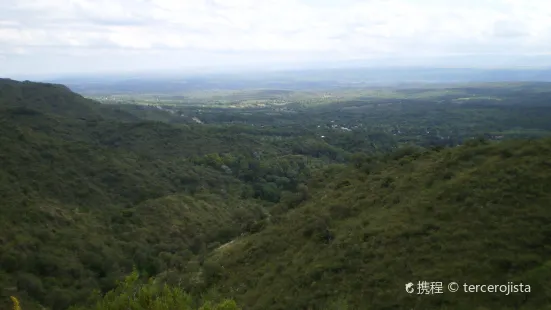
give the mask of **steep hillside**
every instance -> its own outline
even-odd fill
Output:
[[[208,263],[217,267],[215,274],[210,277],[211,284],[232,295],[247,309],[317,309],[332,305],[340,310],[346,304],[353,309],[547,309],[551,296],[547,282],[551,273],[551,249],[548,244],[551,239],[551,160],[551,139],[537,141],[517,141],[492,144],[474,141],[457,148],[426,152],[401,151],[385,158],[358,160],[356,168],[339,166],[327,169],[310,183],[311,198],[289,213],[272,219],[275,224],[252,236],[238,239],[210,255]],[[453,282],[473,284],[506,284],[510,281],[531,285],[531,293],[455,293],[447,292],[447,283]],[[427,296],[405,293],[405,283],[418,281],[443,282],[445,293]]]
[[[135,121],[139,119],[126,112],[101,105],[95,101],[87,99],[77,94],[72,92],[64,85],[44,83],[37,83],[28,81],[22,82],[9,79],[0,79],[0,108],[13,107],[31,109],[45,113],[49,113],[77,119],[90,120],[110,119],[121,121]]]
[[[129,272],[134,264],[152,275],[163,270],[160,252],[167,252],[171,254],[162,256],[168,263],[177,252],[179,259],[186,259],[182,251],[190,251],[188,255],[197,254],[202,245],[216,241],[224,242],[240,233],[244,221],[239,217],[257,219],[263,215],[254,201],[248,202],[239,198],[243,185],[239,180],[208,167],[195,166],[183,160],[171,159],[151,159],[136,153],[91,146],[84,143],[69,142],[26,128],[4,127],[5,123],[0,123],[0,161],[0,199],[2,207],[0,221],[0,264],[4,273],[0,280],[3,289],[16,289],[47,305],[60,310],[88,295],[95,288],[109,289],[116,278]],[[175,219],[178,225],[173,227],[167,219]]]
[[[66,309],[69,305],[81,303],[96,289],[106,291],[114,287],[116,280],[130,272],[134,266],[144,274],[152,276],[168,268],[183,268],[190,257],[206,252],[210,246],[225,242],[244,232],[256,221],[266,217],[261,202],[247,197],[251,186],[215,166],[197,165],[190,158],[231,149],[218,135],[206,136],[189,128],[175,128],[164,124],[136,121],[126,123],[109,120],[110,111],[78,96],[56,85],[49,96],[50,86],[36,83],[16,83],[10,81],[3,89],[0,112],[0,307],[6,306],[11,294],[20,297],[24,309],[32,309],[39,304],[55,309]],[[32,97],[26,96],[27,88],[37,91],[36,98],[47,98],[38,105],[32,105]],[[62,102],[70,111],[54,109],[58,102]],[[78,119],[77,115],[93,115],[97,118]],[[15,92],[17,96],[6,95],[6,89]],[[114,145],[114,137],[121,140],[121,145]],[[242,147],[250,154],[255,147]],[[206,143],[205,148],[196,148],[200,143]]]

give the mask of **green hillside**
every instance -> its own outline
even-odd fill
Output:
[[[55,114],[72,118],[92,120],[105,119],[111,119],[121,121],[134,121],[138,118],[130,114],[119,109],[113,109],[102,105],[95,101],[82,97],[82,96],[72,92],[64,85],[44,83],[37,83],[28,81],[22,82],[9,79],[0,78],[0,107],[12,107],[32,109],[37,111]]]
[[[550,274],[551,248],[547,245],[551,235],[551,172],[551,139],[505,141],[467,140],[475,131],[457,137],[469,141],[460,147],[427,149],[417,146],[399,147],[391,134],[377,131],[323,134],[303,125],[308,111],[289,119],[286,125],[255,126],[223,123],[175,124],[144,120],[115,106],[102,105],[73,93],[64,86],[2,79],[0,83],[0,309],[11,307],[10,295],[19,298],[23,310],[46,309],[65,310],[74,305],[75,309],[239,309],[247,310],[322,309],[544,309],[551,301],[551,291],[544,286]],[[505,284],[509,281],[531,285],[531,293],[496,294],[449,292],[431,297],[405,293],[404,284],[417,281],[444,282],[444,292],[448,282],[475,284]],[[514,130],[515,124],[500,120],[502,130]],[[445,124],[446,118],[427,116]],[[413,119],[411,126],[426,130]],[[481,134],[489,130],[480,122]]]
[[[0,157],[2,161],[0,172],[0,186],[2,213],[0,220],[0,263],[2,270],[1,284],[5,289],[14,287],[46,305],[61,309],[89,294],[95,288],[110,289],[114,280],[130,271],[134,265],[152,275],[162,270],[161,251],[172,254],[163,256],[167,262],[177,253],[179,259],[185,259],[184,250],[197,248],[214,241],[224,241],[240,232],[242,221],[237,222],[238,216],[254,219],[262,215],[256,202],[232,197],[241,197],[240,181],[210,168],[198,166],[176,159],[151,159],[136,153],[91,146],[84,143],[66,142],[24,127],[8,127],[2,121]],[[172,227],[165,220],[175,215],[180,226]],[[225,191],[227,198],[223,199],[220,191]],[[209,190],[218,194],[209,196]]]
[[[0,109],[0,209],[0,272],[1,304],[9,301],[8,295],[20,296],[24,309],[31,309],[34,301],[57,310],[86,299],[95,288],[105,291],[115,287],[116,281],[136,267],[145,274],[152,276],[171,266],[181,266],[192,256],[205,252],[211,243],[228,241],[265,216],[261,202],[247,197],[253,187],[215,167],[195,164],[188,158],[226,149],[230,146],[214,134],[206,137],[201,133],[138,120],[126,124],[109,120],[101,108],[93,126],[86,120],[69,117],[48,105],[48,96],[43,106],[36,106],[23,95],[20,106],[13,104],[14,96],[3,100]],[[61,88],[54,92],[56,98],[77,98],[66,103],[71,106],[75,115],[89,116],[95,114],[87,107],[96,105]],[[39,90],[50,86],[41,84],[16,83],[9,81],[2,89],[24,89],[30,85],[45,97],[48,93]],[[113,145],[114,136],[124,141],[124,145]],[[197,148],[197,143],[206,143],[205,148]],[[133,126],[134,130],[121,130]]]
[[[317,309],[340,302],[355,309],[547,309],[551,300],[551,292],[547,284],[551,271],[551,249],[548,244],[551,237],[551,161],[548,155],[551,151],[551,139],[537,141],[515,141],[496,144],[474,143],[453,149],[415,153],[403,152],[379,161],[358,161],[358,168],[336,167],[319,174],[310,185],[312,194],[309,200],[279,219],[276,224],[253,236],[237,240],[209,257],[209,262],[220,266],[215,286],[222,288],[249,309]],[[499,293],[449,293],[427,296],[405,293],[404,285],[411,281],[443,282],[445,289],[448,282],[476,284],[505,284],[509,281],[531,285],[532,293],[504,295]]]

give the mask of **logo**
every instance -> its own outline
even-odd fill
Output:
[[[411,282],[406,284],[405,283],[405,288],[406,292],[410,294],[414,292],[415,290],[414,285],[415,284]]]

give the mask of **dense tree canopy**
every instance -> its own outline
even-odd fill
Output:
[[[23,310],[48,309],[241,309],[351,309],[544,309],[551,297],[545,283],[549,273],[549,259],[551,170],[551,139],[539,139],[550,131],[551,108],[546,92],[520,88],[507,89],[478,87],[461,90],[504,100],[459,99],[448,92],[430,100],[418,97],[412,90],[403,100],[363,99],[332,105],[289,105],[289,110],[274,116],[274,107],[242,109],[179,107],[181,114],[157,109],[155,113],[139,105],[103,105],[71,92],[65,86],[0,79],[0,308],[13,307],[10,295],[18,299]],[[482,284],[528,283],[533,293],[516,293],[511,295],[451,293],[435,296],[409,295],[404,290],[404,283],[422,280]]]

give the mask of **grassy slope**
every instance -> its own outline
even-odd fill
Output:
[[[317,308],[332,301],[344,300],[354,309],[543,309],[551,300],[551,292],[546,284],[551,272],[551,249],[548,244],[551,238],[551,172],[551,162],[548,155],[551,151],[551,139],[538,141],[504,142],[500,144],[463,146],[458,148],[422,154],[417,160],[407,156],[387,163],[375,170],[365,163],[363,169],[341,168],[318,179],[318,190],[313,192],[311,200],[285,216],[282,221],[253,236],[237,240],[222,251],[215,252],[209,259],[224,267],[219,269],[218,284],[248,309],[304,309],[310,306]],[[515,295],[450,293],[432,296],[407,295],[403,284],[422,280],[479,284],[506,284],[509,280],[532,285],[532,293]],[[368,174],[362,170],[373,170]]]

